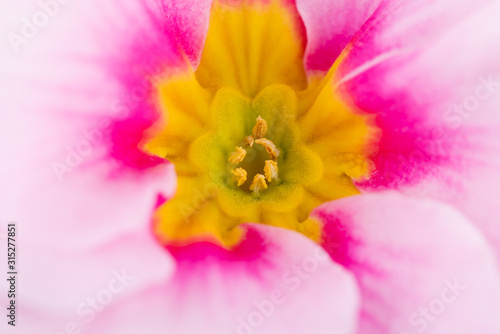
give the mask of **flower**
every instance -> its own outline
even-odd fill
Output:
[[[6,80],[2,91],[5,104],[2,152],[7,159],[2,166],[2,215],[18,224],[18,286],[16,327],[23,333],[44,332],[145,333],[349,333],[370,334],[499,332],[500,286],[499,265],[500,235],[496,229],[498,198],[498,96],[498,1],[380,1],[267,0],[101,1],[69,2],[48,0],[31,7],[11,1],[8,40],[1,64]],[[15,300],[2,292],[2,305]]]

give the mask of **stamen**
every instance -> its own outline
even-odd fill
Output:
[[[267,189],[267,186],[264,175],[260,174],[256,174],[250,186],[250,191],[251,189],[254,193],[258,193],[262,190]]]
[[[258,139],[264,137],[267,131],[267,124],[265,120],[260,117],[259,115],[256,121],[257,122],[253,129],[253,137]]]
[[[241,147],[236,147],[236,152],[233,152],[229,158],[228,159],[229,162],[236,165],[243,161],[246,155],[246,150]]]
[[[254,142],[254,138],[251,134],[250,136],[248,136],[244,139],[244,143],[246,147],[247,146],[253,147]]]
[[[266,160],[264,170],[265,176],[268,182],[270,182],[273,180],[277,180],[278,178],[278,169],[277,162],[270,160]]]
[[[241,186],[247,179],[247,172],[245,169],[241,168],[237,168],[231,171],[231,172],[233,175],[233,177],[237,183],[238,186]]]
[[[276,160],[279,155],[280,152],[279,151],[276,147],[273,142],[265,138],[263,138],[255,140],[255,143],[259,144],[265,147],[265,148],[271,159]]]

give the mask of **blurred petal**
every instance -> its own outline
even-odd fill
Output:
[[[168,332],[181,334],[200,333],[214,334],[253,333],[271,334],[282,333],[302,334],[307,332],[318,333],[353,333],[357,314],[357,296],[356,287],[350,275],[333,262],[323,250],[308,239],[292,231],[259,225],[248,225],[246,240],[233,251],[227,251],[205,242],[171,250],[178,263],[177,271],[169,285],[158,284],[145,293],[140,294],[124,303],[111,307],[98,316],[89,329],[92,333],[129,333],[146,332],[151,334]],[[144,310],[147,304],[147,320],[136,315]],[[128,319],[127,322],[111,321],[111,319]]]
[[[209,24],[210,8],[213,0],[185,0],[181,1],[173,0],[160,0],[163,6],[164,14],[175,34],[179,43],[195,68],[198,65],[203,47]]]
[[[20,239],[19,246],[20,252],[19,257],[24,260],[19,262],[19,270],[26,279],[22,282],[23,293],[19,294],[20,302],[28,307],[50,312],[74,315],[76,309],[79,304],[86,301],[88,297],[96,297],[102,288],[111,290],[114,301],[118,302],[128,295],[132,295],[147,288],[152,285],[168,281],[175,268],[172,258],[156,241],[152,233],[144,231],[125,234],[109,241],[106,245],[91,247],[85,250],[61,252],[61,248],[38,241],[23,242],[24,238]]]
[[[175,267],[171,257],[154,239],[150,233],[136,233],[119,237],[106,245],[82,251],[64,251],[41,240],[37,243],[33,242],[24,242],[22,235],[23,228],[18,224],[18,237],[17,269],[16,312],[16,331],[25,334],[37,332],[50,333],[68,333],[81,331],[111,304],[118,304],[137,294],[145,291],[150,286],[168,281]],[[0,299],[3,305],[8,305],[7,293],[2,283],[2,293]],[[5,322],[2,326],[8,326]]]
[[[178,42],[183,39],[168,27],[158,1],[91,1],[62,3],[49,1],[53,15],[48,18],[48,24],[38,27],[18,19],[24,16],[31,22],[44,13],[42,5],[34,2],[28,5],[10,1],[5,6],[13,16],[7,23],[14,33],[26,35],[26,31],[34,30],[27,43],[7,45],[10,49],[3,53],[1,65],[5,80],[1,91],[7,112],[2,114],[2,127],[7,139],[1,146],[7,162],[2,166],[1,175],[2,184],[7,185],[11,192],[2,196],[6,214],[10,218],[30,225],[29,238],[48,238],[54,242],[75,248],[93,242],[101,242],[117,233],[149,227],[152,212],[158,200],[170,196],[176,186],[173,168],[165,160],[145,154],[140,147],[148,137],[148,130],[158,119],[154,89],[157,77],[188,70],[190,66]],[[193,27],[190,34],[205,34],[198,20],[201,9],[191,6]],[[178,8],[176,12],[182,16],[183,29],[189,30],[187,8]]]
[[[305,57],[305,66],[308,71],[328,71],[343,49],[366,21],[373,13],[382,0],[338,0],[334,1],[316,0],[297,0],[297,7],[306,27],[307,33],[307,45]]]
[[[500,101],[499,87],[500,83],[499,45],[500,31],[496,14],[500,9],[499,1],[421,1],[408,2],[386,1],[356,37],[336,72],[338,89],[360,109],[376,116],[376,124],[382,131],[378,151],[373,157],[376,172],[366,181],[358,184],[367,191],[395,188],[420,196],[436,198],[455,205],[477,225],[500,254],[500,237],[497,220],[500,196],[499,161],[500,148],[499,143],[500,119],[497,112]]]
[[[500,309],[500,279],[493,252],[483,237],[459,214],[449,207],[436,202],[410,199],[394,193],[355,196],[328,203],[316,209],[311,216],[325,223],[325,237],[323,245],[335,261],[342,264],[356,276],[360,286],[362,303],[359,334],[374,334],[425,333],[497,333],[500,329],[500,320],[498,316]]]

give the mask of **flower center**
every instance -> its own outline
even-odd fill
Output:
[[[151,132],[151,140],[143,146],[147,152],[167,159],[176,166],[177,184],[175,195],[155,211],[155,233],[164,244],[184,244],[205,239],[229,247],[239,242],[243,236],[239,224],[250,222],[278,226],[298,231],[316,241],[321,235],[321,227],[316,222],[308,219],[310,212],[317,206],[328,201],[359,193],[351,180],[365,175],[369,172],[365,148],[371,134],[366,118],[352,112],[353,107],[333,90],[332,75],[327,75],[324,79],[310,78],[309,88],[303,66],[304,34],[298,14],[292,4],[285,0],[268,0],[244,1],[239,5],[220,0],[213,1],[209,29],[200,63],[195,72],[190,67],[160,78],[157,93],[162,118]]]
[[[240,165],[241,166],[230,171],[237,185],[243,189],[248,189],[256,194],[268,188],[266,181],[269,183],[279,181],[278,174],[278,166],[277,159],[280,153],[275,144],[270,140],[265,138],[267,131],[267,122],[259,116],[253,129],[252,134],[244,138],[241,146],[237,146],[228,159],[229,162],[234,165]],[[249,184],[247,181],[251,181]]]

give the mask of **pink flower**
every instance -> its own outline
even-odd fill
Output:
[[[9,296],[7,284],[1,298],[4,310],[14,302],[17,316],[1,323],[15,333],[197,333],[230,334],[275,333],[440,334],[498,333],[500,329],[500,235],[497,216],[500,200],[500,147],[498,143],[500,94],[499,1],[445,0],[332,0],[189,0],[81,1],[44,0],[5,3],[1,13],[8,13],[1,66],[4,80],[2,91],[2,220],[17,223],[16,248],[17,284],[15,297]]]

